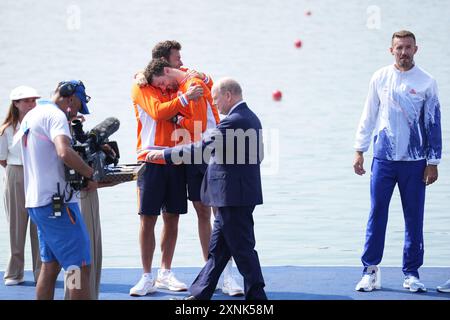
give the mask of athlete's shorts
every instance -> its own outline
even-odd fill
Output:
[[[50,262],[57,261],[62,267],[66,271],[75,267],[80,267],[90,265],[91,261],[90,254],[90,242],[88,233],[77,203],[68,203],[63,205],[62,209],[61,216],[57,217],[54,216],[52,204],[40,207],[32,208],[28,208],[28,213],[32,221],[37,225],[40,250],[40,254],[42,262]]]
[[[159,215],[161,211],[174,214],[183,214],[187,213],[187,199],[186,188],[185,165],[166,165],[146,163],[144,172],[139,176],[137,181],[138,201],[138,214],[147,215]]]
[[[188,194],[188,199],[191,201],[201,201],[200,190],[201,192],[201,187],[203,179],[205,172],[206,166],[193,164],[188,164],[190,165],[186,165],[186,175]]]

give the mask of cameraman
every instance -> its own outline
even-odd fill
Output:
[[[15,141],[21,139],[25,181],[26,207],[31,218],[38,228],[42,267],[36,289],[36,299],[53,299],[56,279],[61,267],[66,271],[74,270],[74,275],[77,279],[74,286],[70,288],[70,299],[90,299],[89,277],[90,273],[90,246],[88,234],[78,206],[78,195],[70,187],[65,180],[64,171],[64,164],[78,172],[86,178],[92,177],[94,170],[85,163],[71,147],[71,137],[68,120],[75,116],[80,112],[84,114],[88,113],[87,104],[90,98],[86,95],[84,84],[80,81],[71,80],[60,83],[55,91],[51,100],[40,100],[35,108],[27,113],[22,122],[19,131],[15,137]],[[88,181],[88,188],[96,188],[96,182]]]

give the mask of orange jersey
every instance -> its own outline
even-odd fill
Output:
[[[177,123],[183,128],[187,129],[189,132],[191,137],[191,141],[196,142],[202,138],[201,134],[207,130],[215,128],[220,121],[219,114],[217,109],[213,102],[210,90],[208,88],[200,79],[192,78],[187,80],[180,84],[179,89],[179,94],[186,92],[191,85],[199,85],[203,87],[205,94],[196,100],[189,101],[189,107],[191,116],[185,116]]]
[[[212,78],[205,73],[203,73],[205,77],[202,80],[205,85],[211,90],[213,85],[213,81]],[[189,69],[185,67],[181,67],[178,69],[185,72],[189,72]]]
[[[187,99],[185,95],[181,95],[171,100],[169,95],[164,94],[160,89],[152,86],[139,87],[135,83],[132,88],[131,95],[134,107],[137,124],[137,145],[138,161],[144,161],[147,154],[150,149],[160,149],[168,147],[172,147],[177,144],[178,138],[172,135],[176,129],[176,125],[171,120],[175,115],[179,114],[185,117],[190,117],[191,115]],[[161,161],[155,161],[155,163],[165,163],[163,160]]]

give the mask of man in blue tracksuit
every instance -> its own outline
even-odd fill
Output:
[[[391,52],[395,59],[395,64],[377,70],[370,81],[368,95],[356,135],[354,170],[357,175],[365,174],[363,152],[368,150],[373,131],[375,131],[374,140],[374,157],[371,170],[371,208],[366,233],[366,240],[362,260],[364,266],[363,277],[356,287],[357,291],[370,291],[381,288],[380,273],[377,265],[381,262],[384,246],[389,204],[395,185],[398,184],[402,203],[406,227],[403,257],[403,272],[405,276],[403,287],[413,292],[426,291],[426,287],[420,282],[418,270],[423,263],[424,248],[423,243],[423,224],[425,193],[425,187],[438,179],[438,166],[441,156],[442,143],[441,138],[440,109],[435,78],[414,64],[414,55],[418,50],[414,34],[405,30],[393,33]]]

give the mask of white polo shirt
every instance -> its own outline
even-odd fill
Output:
[[[66,116],[53,102],[44,100],[39,100],[36,107],[29,111],[22,121],[19,131],[14,137],[14,141],[21,140],[24,171],[24,176],[26,199],[25,207],[32,208],[48,205],[52,202],[52,197],[57,191],[57,184],[59,183],[61,193],[65,190],[69,191],[70,187],[66,185],[63,161],[58,157],[53,140],[58,136],[63,135],[71,138],[70,130]],[[70,202],[78,202],[78,194],[75,193]],[[66,191],[66,199],[68,195]]]

